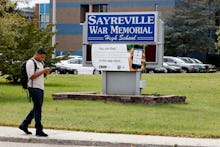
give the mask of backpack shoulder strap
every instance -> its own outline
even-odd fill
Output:
[[[36,72],[37,66],[36,61],[35,63],[34,59],[30,59],[33,61],[35,69],[34,71]]]
[[[31,61],[32,60],[34,64],[34,72],[36,72],[37,68],[37,64],[32,57]],[[32,82],[32,88],[33,86],[33,80],[31,80]]]

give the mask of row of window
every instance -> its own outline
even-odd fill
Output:
[[[84,23],[87,11],[88,12],[107,12],[108,10],[108,5],[106,4],[89,4],[91,5],[86,4],[85,5],[81,5],[80,8],[80,23]]]

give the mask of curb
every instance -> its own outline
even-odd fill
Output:
[[[97,146],[114,147],[198,147],[196,146],[180,146],[175,144],[173,145],[167,145],[145,144],[141,144],[123,143],[119,143],[121,142],[115,143],[111,142],[93,141],[75,140],[64,140],[43,138],[39,139],[40,138],[24,138],[6,137],[0,137],[0,141],[7,142],[12,142],[29,143],[41,143],[46,144],[63,145],[72,145],[89,146]],[[197,146],[200,147],[202,146]]]
[[[87,132],[77,131],[58,130],[48,129],[44,129],[49,136],[47,137],[38,137],[34,135],[27,135],[23,132],[17,128],[13,127],[0,127],[0,141],[7,142],[33,143],[53,144],[58,145],[63,145],[94,146],[117,147],[220,147],[220,139],[204,138],[198,138],[176,137],[162,136],[140,135],[122,134],[102,133]],[[30,128],[31,133],[35,131],[34,128]]]

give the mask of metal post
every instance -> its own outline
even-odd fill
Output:
[[[53,0],[52,15],[52,22],[54,26],[53,25],[52,32],[56,33],[54,32],[56,32],[56,0]],[[56,43],[56,34],[54,34],[52,37],[52,45],[53,47]],[[56,49],[54,49],[54,55],[53,53],[52,58],[54,58],[55,57]]]
[[[157,0],[155,0],[155,4],[154,11],[158,11],[158,7]]]

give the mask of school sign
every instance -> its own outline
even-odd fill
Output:
[[[144,67],[145,69],[145,62],[148,67],[161,67],[163,62],[164,31],[163,22],[158,11],[151,12],[120,12],[98,13],[86,13],[86,20],[83,26],[83,65],[93,65],[97,69],[103,71],[102,78],[102,94],[121,95],[141,95],[141,89],[146,88],[146,81],[141,80],[141,72]],[[148,53],[156,60],[149,61],[151,62],[146,61]]]
[[[154,12],[154,13],[145,12],[141,13],[141,12],[137,13],[133,12],[134,13],[88,13],[86,18],[87,24],[87,41],[91,43],[104,42],[110,43],[114,42],[121,43],[125,42],[126,43],[132,43],[136,42],[137,43],[144,42],[153,43],[157,41],[155,36],[157,29],[157,23],[154,22],[156,22],[158,18],[158,14]]]

